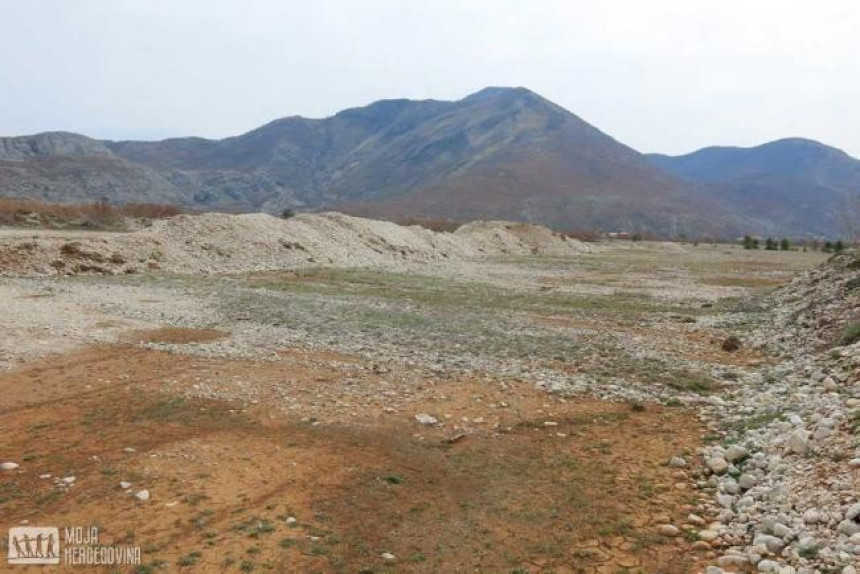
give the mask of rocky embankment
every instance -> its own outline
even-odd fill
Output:
[[[724,397],[712,399],[702,410],[702,418],[720,444],[703,449],[704,468],[698,475],[698,487],[713,494],[711,502],[700,507],[700,516],[691,516],[688,527],[696,534],[702,547],[713,549],[713,565],[706,570],[707,574],[750,569],[783,574],[856,573],[860,557],[860,396],[860,343],[856,336],[860,307],[860,255],[844,253],[773,293],[768,303],[772,310],[772,320],[752,337],[752,342],[779,355],[779,363],[765,371],[749,374]]]
[[[464,226],[454,233],[441,233],[415,226],[405,227],[393,223],[359,218],[332,212],[317,214],[303,214],[286,220],[263,214],[228,215],[224,214],[181,215],[154,222],[150,227],[129,233],[56,232],[45,233],[17,230],[0,231],[0,275],[59,275],[139,273],[153,270],[184,274],[235,273],[317,266],[404,268],[414,264],[439,263],[448,264],[499,255],[574,255],[591,251],[593,247],[540,226],[500,222],[481,222]]]

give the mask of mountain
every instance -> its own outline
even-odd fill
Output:
[[[116,202],[147,202],[188,204],[188,196],[174,186],[158,171],[120,157],[113,153],[104,142],[67,132],[49,132],[32,136],[0,138],[0,196],[38,199],[60,203],[83,202],[107,199]]]
[[[845,219],[848,215],[860,223],[860,162],[842,151],[808,139],[792,138],[775,141],[751,148],[727,147],[708,147],[687,155],[673,157],[655,154],[648,156],[654,165],[668,171],[690,183],[698,185],[706,197],[732,207],[755,221],[760,234],[793,235],[805,233],[834,237],[850,234]]]
[[[821,230],[833,225],[831,213],[807,209],[838,204],[836,197],[823,203],[813,195],[850,187],[855,172],[839,166],[850,157],[820,160],[808,168],[787,154],[762,154],[763,159],[745,161],[744,150],[704,151],[679,158],[645,156],[605,134],[577,116],[525,88],[488,88],[457,101],[384,100],[322,119],[285,117],[238,136],[215,140],[192,137],[153,141],[99,141],[75,134],[59,132],[0,139],[0,196],[15,196],[67,202],[93,200],[173,203],[197,209],[277,212],[288,207],[306,210],[338,209],[375,218],[436,217],[456,220],[505,219],[539,222],[561,229],[674,232],[695,235],[731,235],[791,228],[796,233]],[[819,187],[809,187],[807,174],[815,172]]]

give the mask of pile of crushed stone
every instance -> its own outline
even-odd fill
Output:
[[[590,252],[591,248],[582,242],[538,225],[497,221],[477,221],[460,226],[454,233],[455,237],[463,240],[480,254],[495,255],[522,255],[526,254],[556,256],[563,256]]]
[[[151,226],[131,233],[99,234],[80,233],[62,236],[28,233],[0,234],[0,275],[130,274],[156,270],[184,274],[209,274],[266,271],[314,266],[405,268],[417,264],[465,261],[489,256],[542,254],[555,256],[588,253],[593,247],[540,226],[498,222],[469,224],[453,233],[440,233],[416,226],[404,227],[394,223],[360,218],[330,212],[317,214],[302,214],[286,220],[263,214],[234,215],[214,213],[178,216],[154,222]]]
[[[766,332],[765,344],[783,352],[795,353],[799,348],[812,350],[829,348],[842,342],[850,325],[860,322],[860,255],[855,251],[832,256],[825,264],[796,277],[793,281],[774,292],[766,303],[774,311],[771,326]]]
[[[781,574],[857,574],[856,566],[860,561],[860,341],[845,335],[860,318],[860,257],[854,252],[833,257],[823,265],[802,275],[770,295],[767,301],[772,317],[750,335],[748,342],[774,352],[780,358],[763,371],[748,373],[734,388],[702,409],[702,417],[712,430],[724,436],[721,444],[702,448],[706,468],[699,485],[714,497],[698,509],[708,526],[696,535],[718,552],[708,574],[750,569]]]

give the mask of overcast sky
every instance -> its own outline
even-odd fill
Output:
[[[458,99],[487,85],[525,86],[558,103],[623,142],[641,151],[685,153],[707,145],[754,145],[786,136],[810,136],[860,157],[860,0],[601,0],[303,0],[0,0],[0,135],[18,135],[50,130],[67,130],[110,139],[151,139],[189,135],[220,137],[241,133],[278,117],[293,115],[321,117],[382,98]]]

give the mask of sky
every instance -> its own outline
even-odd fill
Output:
[[[643,152],[686,153],[708,145],[750,146],[785,137],[814,138],[860,158],[860,5],[857,0],[634,0],[305,0],[0,0],[0,135],[20,135],[53,130],[73,131],[104,139],[155,139],[192,135],[217,138],[240,134],[276,118],[293,115],[320,117],[385,98],[459,99],[486,86],[525,86],[573,112],[615,138]]]

